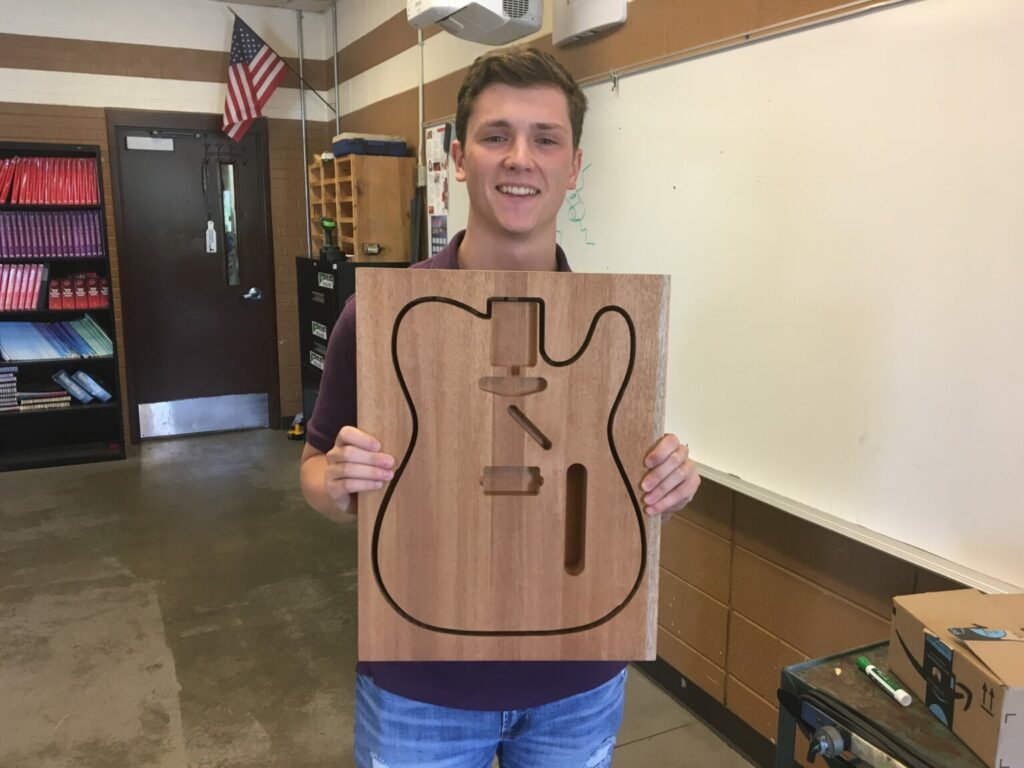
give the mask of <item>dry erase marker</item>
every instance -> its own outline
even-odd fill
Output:
[[[899,703],[904,706],[909,706],[912,701],[910,694],[904,690],[890,677],[875,666],[864,656],[859,656],[857,662],[858,668],[862,670],[884,690],[888,693]]]

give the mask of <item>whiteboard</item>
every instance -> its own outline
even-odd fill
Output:
[[[676,64],[586,88],[590,107],[583,136],[584,172],[559,215],[559,238],[575,270],[672,274],[667,427],[685,439],[708,477],[961,581],[999,592],[1024,584],[1024,115],[1019,82],[1024,66],[1024,4],[1016,0],[919,0]],[[463,185],[453,184],[451,232],[464,226],[467,201]]]

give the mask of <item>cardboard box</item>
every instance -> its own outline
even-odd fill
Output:
[[[972,749],[990,768],[1024,767],[1024,594],[988,595],[970,589],[895,597],[888,665],[908,690]]]

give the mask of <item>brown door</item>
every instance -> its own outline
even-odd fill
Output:
[[[279,410],[274,293],[265,120],[256,121],[239,144],[220,133],[219,119],[209,115],[108,112],[108,123],[117,219],[126,348],[126,364],[133,439],[267,426],[275,423]]]

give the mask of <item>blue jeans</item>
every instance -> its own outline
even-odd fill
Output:
[[[358,768],[489,768],[496,754],[502,768],[607,768],[611,765],[615,736],[622,719],[626,670],[593,690],[533,708],[507,711],[477,711],[448,708],[415,701],[383,691],[368,676],[357,676],[355,740],[355,763]]]

